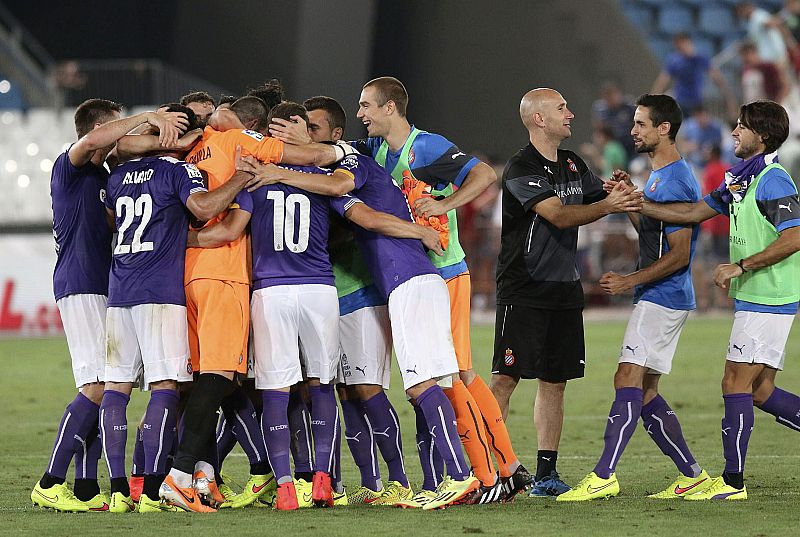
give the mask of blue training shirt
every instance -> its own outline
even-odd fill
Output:
[[[692,232],[689,264],[682,268],[659,280],[636,287],[634,294],[634,303],[643,300],[676,310],[688,310],[695,309],[696,305],[691,273],[691,262],[694,256],[699,226],[688,226],[668,224],[656,219],[641,215],[639,229],[639,254],[638,269],[647,268],[670,251],[668,236],[672,233],[688,227],[692,227]],[[652,171],[644,189],[645,198],[649,201],[660,203],[686,202],[695,203],[701,199],[701,190],[689,166],[684,160],[680,159],[657,170]]]

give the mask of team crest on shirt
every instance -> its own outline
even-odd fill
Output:
[[[505,365],[510,367],[514,365],[516,360],[512,349],[508,347],[505,351],[504,361]]]
[[[578,171],[576,164],[574,163],[572,159],[568,158],[567,161],[569,169],[574,173],[577,173]]]
[[[655,192],[656,189],[658,184],[661,180],[660,178],[655,178],[652,184],[649,189],[650,192]]]
[[[106,190],[104,189],[100,189],[99,193],[100,201],[103,203],[105,203],[106,199]]]
[[[415,153],[412,147],[410,150],[409,148],[408,158],[408,162],[409,166],[414,162],[415,158]]]

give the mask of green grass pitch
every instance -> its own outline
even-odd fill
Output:
[[[437,512],[418,512],[365,506],[281,513],[256,508],[205,515],[180,513],[111,515],[106,513],[62,514],[32,508],[28,493],[47,464],[57,424],[66,403],[74,396],[69,358],[64,339],[0,340],[0,362],[4,368],[0,402],[0,535],[59,535],[170,534],[190,532],[199,535],[428,535],[432,536],[480,533],[492,535],[727,535],[731,536],[788,535],[797,532],[797,508],[800,497],[798,435],[757,410],[755,426],[748,453],[746,477],[750,498],[747,502],[699,503],[648,500],[644,495],[665,488],[677,474],[672,462],[663,456],[639,426],[617,469],[622,491],[617,499],[579,504],[558,504],[552,500],[520,498],[508,505],[460,506]],[[662,393],[679,415],[688,442],[699,462],[714,476],[722,470],[720,423],[723,411],[720,382],[731,319],[690,318],[685,327],[672,374],[662,380]],[[591,470],[601,449],[605,417],[613,395],[611,382],[625,325],[624,321],[599,321],[586,324],[587,356],[586,379],[568,383],[565,419],[558,467],[566,482],[573,484]],[[535,465],[536,440],[531,411],[536,382],[523,380],[513,398],[508,424],[518,456],[532,471]],[[413,413],[396,378],[390,396],[402,419],[406,462],[413,483],[421,479],[414,442]],[[787,349],[786,371],[778,375],[778,384],[793,392],[800,392],[800,338],[795,328]],[[475,369],[489,379],[493,326],[473,327]],[[246,460],[237,446],[224,469],[242,481],[247,476]],[[344,445],[343,460],[345,484],[357,484],[357,471]],[[139,418],[146,403],[145,395],[134,394],[128,416],[132,422]],[[105,465],[101,462],[101,486],[105,482]]]

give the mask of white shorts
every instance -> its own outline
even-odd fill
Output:
[[[192,372],[188,342],[188,324],[186,307],[172,304],[143,304],[126,307],[109,307],[107,311],[107,334],[105,379],[109,382],[140,382],[143,387],[162,380],[174,380],[180,382],[192,381]]]
[[[368,384],[380,385],[385,389],[389,389],[391,366],[392,335],[387,305],[362,308],[340,317],[340,332],[341,350],[340,375],[343,382],[348,385]]]
[[[439,380],[444,377],[459,373],[451,332],[449,294],[446,284],[439,275],[428,274],[414,277],[397,287],[389,296],[388,307],[394,347],[405,390],[429,379]]]
[[[59,299],[57,303],[65,333],[71,358],[74,379],[77,389],[88,383],[103,382],[105,373],[106,343],[106,319],[107,297],[103,295],[91,294],[74,294]]]
[[[785,356],[785,347],[795,315],[789,314],[777,314],[741,311],[735,313],[726,359],[733,362],[762,364],[778,370],[783,370]]]
[[[689,310],[677,310],[669,308],[647,301],[642,300],[636,304],[628,323],[620,352],[619,363],[631,363],[647,368],[647,373],[667,374],[671,371],[673,358],[682,328],[689,314]]]
[[[327,384],[335,379],[339,361],[339,313],[337,293],[335,287],[321,284],[285,285],[263,288],[253,292],[251,303],[251,321],[253,326],[254,364],[256,389],[277,389],[291,386],[303,380],[302,358],[307,378],[319,378],[321,383]]]

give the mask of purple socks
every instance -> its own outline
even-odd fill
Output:
[[[307,406],[299,390],[291,393],[288,405],[288,419],[291,435],[291,453],[295,468],[296,473],[312,473],[313,455],[311,421],[310,413]]]
[[[643,392],[640,388],[626,387],[616,390],[616,396],[610,410],[604,436],[604,449],[594,471],[601,478],[608,479],[613,472],[627,444],[632,436],[641,413],[642,407]]]
[[[142,427],[142,435],[144,451],[144,468],[142,473],[146,475],[165,475],[168,455],[172,450],[177,419],[178,393],[173,390],[164,389],[152,391],[145,415]]]
[[[441,481],[444,471],[444,461],[434,446],[433,439],[428,428],[423,411],[419,406],[413,405],[416,418],[416,439],[417,449],[423,474],[423,479],[422,490],[434,491]]]
[[[389,480],[401,483],[404,487],[408,487],[408,481],[404,465],[402,447],[402,443],[398,417],[393,407],[383,391],[363,402],[367,421],[373,433],[373,437],[387,465],[389,473]]]
[[[644,428],[662,452],[673,460],[676,466],[683,475],[690,477],[696,477],[702,471],[689,449],[684,438],[680,424],[677,417],[666,401],[658,394],[654,399],[642,407],[641,414]]]
[[[440,386],[434,385],[425,390],[420,396],[416,398],[417,405],[421,408],[435,448],[444,460],[448,474],[456,481],[462,481],[470,475],[470,469],[465,460],[456,426],[456,418],[452,406]]]
[[[100,408],[100,427],[102,438],[104,455],[107,463],[110,479],[126,478],[125,465],[125,451],[127,436],[127,425],[126,410],[129,400],[129,396],[123,393],[112,390],[105,390]]]
[[[339,417],[333,384],[323,384],[309,387],[312,405],[311,416],[311,423],[314,445],[314,472],[322,471],[330,475],[333,467],[333,458],[335,454],[334,444],[339,426]]]
[[[744,470],[747,447],[754,423],[753,399],[752,394],[746,393],[723,395],[725,412],[722,422],[722,440],[725,463],[725,473],[743,474]]]
[[[266,453],[278,484],[292,481],[292,477],[290,465],[290,449],[291,437],[288,420],[289,393],[273,390],[262,390],[263,409],[261,421],[261,429],[264,440]]]
[[[761,410],[775,416],[777,422],[795,431],[800,431],[800,397],[777,387],[775,387],[773,392],[767,400],[759,406]]]
[[[65,478],[71,460],[82,455],[88,438],[97,425],[99,407],[79,392],[66,408],[59,425],[56,439],[47,471],[48,474],[63,482]]]
[[[383,489],[377,458],[376,448],[371,429],[366,422],[361,401],[341,400],[344,421],[346,429],[345,436],[348,446],[361,475],[361,485],[375,491]]]

